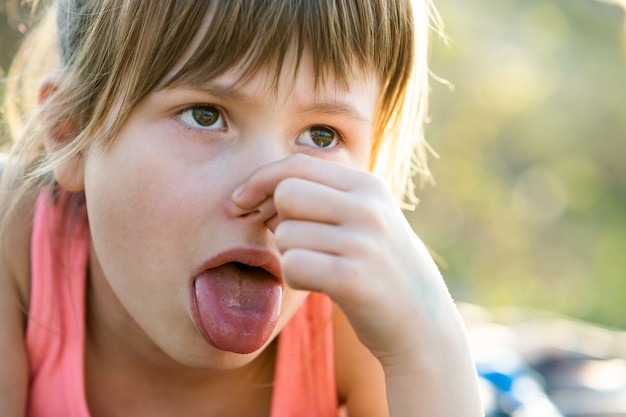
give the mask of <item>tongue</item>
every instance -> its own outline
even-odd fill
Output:
[[[282,288],[275,278],[261,268],[256,268],[230,263],[206,271],[196,279],[194,288],[196,325],[206,340],[218,349],[242,354],[251,353],[262,347],[270,338],[276,325],[280,311],[282,295]]]

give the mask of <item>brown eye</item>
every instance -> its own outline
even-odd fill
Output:
[[[308,128],[299,135],[296,141],[297,143],[320,148],[330,148],[335,146],[339,143],[340,137],[338,133],[333,129],[329,127],[320,125],[315,125]]]
[[[178,116],[180,120],[192,127],[215,130],[223,130],[225,126],[220,110],[214,106],[208,105],[197,105],[182,111]]]
[[[206,127],[211,126],[216,123],[219,119],[219,110],[213,107],[209,106],[202,106],[191,109],[193,119],[200,125]]]

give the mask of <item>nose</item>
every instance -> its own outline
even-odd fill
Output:
[[[236,205],[230,197],[237,187],[244,183],[255,171],[264,166],[288,157],[291,153],[288,148],[282,145],[283,142],[275,136],[264,135],[260,135],[246,142],[250,145],[241,148],[235,157],[238,161],[236,165],[241,168],[235,172],[236,179],[231,182],[233,185],[226,203],[226,212],[229,217],[256,223],[264,224],[273,231],[278,223],[278,217],[274,203],[273,196],[269,196],[256,206],[251,208],[242,208]]]
[[[264,224],[273,231],[278,221],[278,216],[274,204],[272,195],[265,199],[265,200],[255,207],[250,209],[243,209],[239,207],[230,199],[227,202],[227,213],[231,218],[244,219],[251,222],[256,222],[262,224]]]

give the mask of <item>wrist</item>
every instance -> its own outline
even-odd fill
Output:
[[[383,365],[390,413],[390,417],[398,416],[463,417],[483,417],[482,402],[478,386],[478,379],[474,361],[463,332],[461,336],[455,336],[435,348],[417,350],[387,363]]]
[[[441,310],[438,315],[425,323],[420,323],[419,328],[411,328],[404,331],[405,336],[400,340],[396,340],[393,345],[394,349],[377,356],[386,372],[393,376],[396,372],[403,373],[411,370],[415,371],[439,369],[450,365],[451,358],[460,358],[473,364],[465,325],[455,306],[454,303],[445,315]]]

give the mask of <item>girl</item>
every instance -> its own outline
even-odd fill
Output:
[[[390,0],[221,0],[61,0],[50,6],[38,30],[22,49],[35,57],[19,61],[12,74],[26,81],[26,70],[43,67],[42,60],[58,49],[57,66],[39,82],[36,110],[13,125],[17,136],[3,180],[0,309],[0,352],[5,364],[0,380],[0,408],[5,416],[336,416],[339,409],[351,416],[482,416],[474,369],[461,320],[433,260],[402,216],[397,200],[410,173],[410,155],[424,148],[420,133],[425,108],[427,35],[430,9],[424,0]]]

